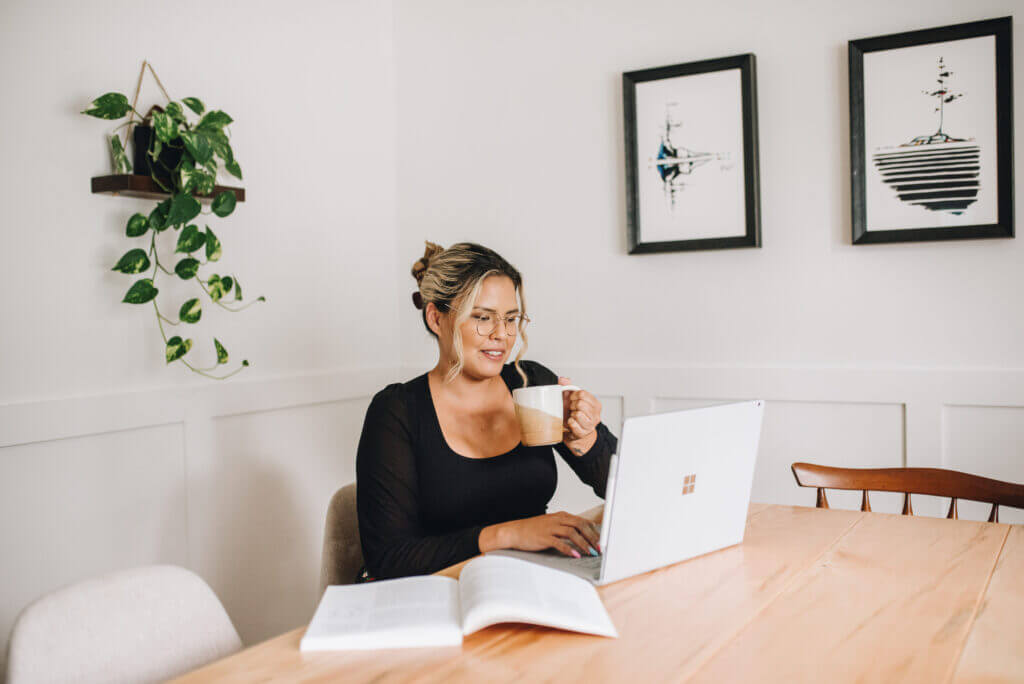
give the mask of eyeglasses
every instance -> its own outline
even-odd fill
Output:
[[[529,323],[530,319],[524,315],[520,314],[512,314],[506,317],[501,317],[491,314],[481,314],[472,316],[475,320],[476,330],[479,335],[487,337],[493,334],[497,329],[499,321],[503,321],[506,333],[510,336],[514,336]]]

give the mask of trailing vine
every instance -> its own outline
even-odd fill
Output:
[[[200,368],[186,358],[194,341],[185,334],[168,336],[165,327],[199,323],[204,308],[199,297],[187,299],[178,310],[178,320],[165,316],[157,301],[159,275],[195,282],[210,303],[235,314],[266,298],[261,296],[243,305],[242,287],[236,276],[212,273],[202,278],[200,270],[219,260],[222,254],[222,243],[207,224],[202,231],[193,221],[205,214],[197,197],[213,195],[217,172],[221,163],[228,173],[241,180],[242,172],[231,147],[227,127],[234,120],[221,110],[207,111],[202,101],[193,97],[184,98],[181,103],[170,100],[164,109],[153,107],[149,117],[142,117],[125,95],[113,92],[99,96],[83,114],[106,120],[116,120],[131,115],[119,128],[132,126],[137,115],[141,121],[151,119],[152,133],[146,155],[150,179],[171,196],[159,202],[149,214],[136,213],[127,220],[126,235],[131,239],[150,237],[148,249],[135,247],[122,256],[112,270],[129,275],[149,274],[133,283],[123,298],[124,303],[140,305],[152,302],[159,330],[164,343],[166,364],[179,361],[192,372],[213,379],[227,379],[250,365],[245,359],[236,369],[221,375],[213,373],[230,361],[228,351],[217,338],[213,338],[217,362],[209,368]],[[174,255],[181,255],[171,271],[161,260],[157,247],[156,236],[169,228],[178,233]],[[132,173],[132,167],[116,130],[109,140],[113,163],[117,173]],[[221,218],[229,216],[235,209],[236,196],[226,189],[213,197],[209,213]],[[237,306],[226,304],[230,294]]]

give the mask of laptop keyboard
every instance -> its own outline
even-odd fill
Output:
[[[602,556],[593,556],[587,555],[578,559],[565,557],[563,562],[568,565],[577,568],[591,570],[597,570],[601,568]]]

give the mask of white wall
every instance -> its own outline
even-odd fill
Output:
[[[135,211],[151,209],[153,202],[90,194],[89,177],[110,172],[104,137],[114,125],[78,114],[95,96],[115,89],[131,96],[142,59],[147,57],[174,98],[194,95],[234,116],[233,143],[244,172],[247,199],[228,220],[209,217],[224,246],[224,257],[212,271],[238,273],[248,296],[267,295],[268,303],[236,316],[210,309],[203,316],[236,359],[247,358],[254,365],[241,376],[248,380],[327,369],[391,364],[398,349],[393,332],[394,254],[393,86],[390,6],[372,0],[306,3],[299,13],[276,2],[216,3],[189,1],[167,6],[133,2],[74,3],[49,1],[3,3],[0,76],[6,93],[0,104],[5,156],[0,177],[6,245],[0,253],[1,301],[7,334],[0,336],[0,403],[167,386],[203,386],[207,381],[183,372],[164,372],[160,339],[149,311],[119,303],[133,278],[109,270],[131,244],[123,235],[125,220]],[[154,83],[147,75],[139,109],[162,101]],[[206,336],[198,350],[200,362],[212,359],[212,344]]]
[[[392,16],[390,3],[371,0],[281,2],[92,2],[7,0],[0,5],[0,141],[0,203],[4,228],[0,263],[0,645],[16,615],[32,598],[79,578],[139,563],[173,562],[199,571],[221,597],[247,643],[302,624],[315,606],[324,511],[333,490],[354,479],[354,451],[368,396],[396,376],[397,336]],[[119,303],[133,279],[109,269],[132,246],[122,231],[130,214],[151,209],[153,202],[90,194],[90,177],[110,172],[104,137],[115,125],[78,114],[93,98],[108,91],[132,92],[142,59],[149,59],[173,97],[196,96],[234,116],[233,145],[244,171],[247,199],[230,218],[209,220],[223,243],[224,257],[211,272],[236,272],[248,297],[264,294],[269,301],[234,316],[207,306],[193,356],[203,365],[213,361],[212,334],[227,345],[234,364],[246,357],[253,366],[227,383],[212,382],[165,363],[152,309]],[[139,109],[160,101],[159,91],[147,75]],[[176,313],[183,291],[157,283],[171,294],[163,308]]]
[[[533,323],[531,343],[537,357],[562,364],[671,366],[684,365],[752,365],[1024,368],[1023,243],[1021,239],[859,246],[850,244],[847,40],[1009,14],[1020,5],[1013,0],[965,2],[720,2],[652,1],[474,2],[440,1],[396,3],[400,261],[411,265],[426,238],[444,244],[470,238],[494,247],[524,271]],[[626,254],[621,72],[745,52],[757,54],[763,248],[631,256]],[[402,311],[404,361],[417,366],[430,356],[411,306]],[[1016,49],[1015,71],[1018,93],[1024,78],[1024,50]],[[1016,151],[1024,150],[1024,135],[1016,136]],[[1016,125],[1022,131],[1022,107],[1017,107]],[[1024,174],[1017,173],[1018,196]]]
[[[626,415],[760,395],[769,401],[754,500],[810,503],[814,492],[797,490],[787,465],[800,459],[839,464],[946,466],[1024,482],[1024,448],[1011,424],[1024,414],[1021,374],[1024,369],[1024,241],[1017,239],[853,246],[850,237],[847,40],[1020,13],[1016,0],[868,2],[638,1],[485,2],[397,0],[395,13],[398,120],[399,263],[412,265],[427,239],[446,245],[466,238],[494,247],[523,271],[532,323],[530,356],[590,387]],[[631,256],[626,253],[621,73],[748,52],[757,58],[763,248]],[[411,305],[401,310],[402,356],[407,375],[432,363],[434,352]],[[1024,51],[1016,45],[1015,90],[1024,93]],[[1024,144],[1024,109],[1015,114],[1017,158]],[[572,486],[558,501],[588,502],[584,490]],[[1024,180],[1018,169],[1016,197]]]
[[[315,602],[323,515],[331,491],[352,479],[358,431],[368,398],[387,382],[421,373],[436,357],[409,299],[414,282],[407,273],[425,238],[445,244],[469,238],[495,247],[524,270],[533,319],[531,355],[598,392],[615,431],[624,416],[753,396],[769,399],[755,499],[812,503],[813,492],[796,490],[785,468],[795,459],[871,464],[947,465],[1023,482],[1020,419],[1024,412],[1019,240],[854,247],[849,244],[846,40],[1011,13],[1012,2],[934,6],[928,3],[693,2],[309,2],[287,7],[277,3],[15,2],[0,5],[0,130],[4,130],[0,180],[5,240],[0,266],[0,642],[20,609],[35,596],[82,577],[138,563],[173,562],[197,570],[219,594],[247,644],[305,622]],[[228,383],[210,383],[164,365],[151,317],[118,301],[131,279],[108,270],[126,248],[124,221],[151,203],[89,194],[88,178],[108,171],[102,135],[111,127],[76,113],[102,91],[132,89],[141,58],[151,59],[173,96],[197,95],[238,118],[232,128],[249,198],[230,219],[213,223],[225,245],[224,269],[237,271],[249,295],[266,294],[269,303],[236,316],[210,317],[210,330],[254,366]],[[751,51],[758,55],[764,249],[626,256],[620,77],[623,71]],[[593,503],[593,496],[564,477],[553,506],[577,510]],[[942,502],[924,502],[914,508],[936,514]],[[156,90],[147,83],[142,101],[157,101]]]

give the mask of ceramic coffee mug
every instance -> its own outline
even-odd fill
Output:
[[[540,446],[557,444],[563,440],[563,413],[562,392],[582,389],[574,385],[542,385],[515,389],[512,394],[516,412],[521,428],[521,442],[527,446]]]

